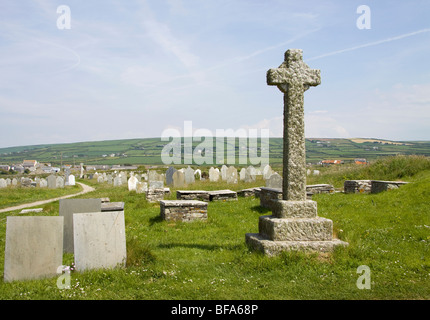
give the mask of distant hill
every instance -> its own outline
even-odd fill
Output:
[[[145,139],[135,139],[72,143],[64,144],[51,144],[0,148],[0,164],[16,164],[21,163],[25,160],[36,160],[42,163],[49,163],[53,165],[68,164],[104,164],[111,165],[115,164],[146,165],[162,165],[161,152],[166,143],[159,138],[147,138]],[[337,160],[352,161],[357,158],[364,158],[369,161],[382,157],[400,154],[407,155],[421,155],[430,156],[430,141],[391,141],[379,139],[356,138],[350,139],[308,138],[306,142],[307,162],[316,163],[323,160]],[[277,165],[282,164],[282,138],[270,138],[270,164]],[[236,154],[240,153],[238,140],[235,146]],[[193,149],[200,144],[200,141],[193,143]],[[216,143],[213,141],[214,151],[216,153]],[[227,146],[225,141],[225,151]],[[237,164],[239,159],[237,155]]]

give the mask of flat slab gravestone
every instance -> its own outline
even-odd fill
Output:
[[[95,199],[59,199],[59,215],[64,217],[64,252],[69,253],[74,253],[73,226],[73,213],[92,212],[101,212],[101,199],[97,198]]]
[[[304,92],[311,86],[317,86],[321,83],[320,70],[313,70],[302,61],[302,50],[296,49],[286,51],[284,62],[277,68],[267,71],[267,84],[277,86],[284,95],[284,108],[283,167],[281,200],[272,200],[269,206],[272,210],[272,215],[259,217],[259,234],[247,233],[245,239],[247,244],[251,247],[261,251],[267,255],[276,255],[283,251],[294,250],[304,250],[331,251],[336,245],[347,245],[347,243],[333,238],[332,221],[317,216],[317,206],[315,201],[307,200],[306,183],[306,168],[304,122]],[[265,189],[261,187],[260,199]]]
[[[238,200],[237,196],[237,192],[230,190],[226,189],[228,190],[222,190],[208,191],[209,197],[209,201],[233,201]]]
[[[176,196],[178,200],[192,200],[209,201],[209,195],[208,191],[200,190],[177,190],[176,192]]]
[[[207,209],[208,203],[203,201],[193,200],[160,200],[160,215],[163,220],[172,221],[181,221],[188,222],[196,220],[207,220]]]
[[[5,249],[4,272],[4,281],[9,282],[17,280],[29,280],[55,276],[57,272],[57,268],[62,265],[63,251],[63,217],[32,217],[26,217],[8,216],[6,223],[6,238]]]
[[[74,255],[76,270],[81,271],[95,269],[112,268],[125,266],[126,262],[126,239],[125,230],[124,211],[114,211],[110,212],[76,213],[73,218],[74,240]]]

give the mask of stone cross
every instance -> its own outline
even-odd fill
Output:
[[[306,170],[305,147],[304,120],[304,92],[311,86],[316,86],[321,83],[320,70],[312,69],[302,61],[302,50],[298,49],[291,49],[285,52],[285,61],[278,68],[268,70],[267,75],[267,85],[276,85],[284,95],[284,113],[283,154],[283,200],[302,201],[306,200]]]

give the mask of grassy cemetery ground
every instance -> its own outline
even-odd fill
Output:
[[[414,182],[397,189],[377,194],[345,194],[341,193],[313,195],[318,204],[318,215],[333,220],[335,235],[350,244],[348,248],[339,248],[332,254],[319,254],[286,253],[276,257],[267,257],[259,253],[250,251],[245,244],[245,233],[258,232],[258,216],[269,215],[270,211],[259,206],[259,200],[253,197],[241,198],[233,202],[210,202],[208,206],[208,221],[186,223],[161,221],[159,205],[148,203],[143,195],[128,191],[126,187],[113,187],[109,185],[83,181],[97,188],[94,192],[86,194],[82,198],[109,197],[112,202],[125,201],[125,214],[127,249],[127,268],[81,272],[71,272],[71,289],[57,289],[57,278],[7,283],[3,282],[5,223],[6,214],[0,215],[0,299],[154,299],[158,300],[189,299],[224,299],[228,300],[245,299],[259,300],[310,299],[430,299],[430,167],[428,159],[419,157],[398,157],[377,162],[369,167],[340,167],[324,168],[319,176],[310,176],[307,184],[330,183],[340,188],[345,179],[360,179],[401,180]],[[234,190],[263,185],[263,181],[259,180],[254,183],[231,185],[224,183],[197,182],[190,188],[207,190],[228,189]],[[369,266],[371,273],[371,289],[358,289],[356,284],[359,276],[356,269],[362,265]],[[44,206],[44,215],[58,215],[58,201]],[[67,253],[62,264],[72,265],[74,256]],[[172,188],[171,199],[175,199],[176,190]]]
[[[67,186],[64,188],[53,189],[43,188],[31,188],[11,187],[5,188],[0,190],[0,209],[1,209],[27,203],[30,203],[42,200],[46,200],[80,192],[82,190],[82,186],[76,185],[74,186]]]

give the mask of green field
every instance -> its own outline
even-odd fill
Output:
[[[0,149],[0,164],[18,164],[25,160],[36,160],[41,163],[49,163],[53,165],[68,164],[72,165],[83,163],[87,165],[96,164],[105,164],[158,165],[162,164],[161,151],[167,143],[158,138],[150,138],[146,139],[136,139],[89,142],[84,142],[65,144],[41,145],[4,148]],[[350,161],[356,158],[364,158],[370,161],[382,157],[396,155],[421,155],[430,156],[430,141],[410,141],[393,144],[389,141],[374,142],[370,141],[361,143],[355,142],[351,139],[318,139],[306,139],[306,150],[307,162],[316,163],[322,160],[336,159]],[[269,160],[271,165],[282,165],[282,151],[283,147],[281,138],[270,138],[269,145]],[[230,164],[239,164],[239,143],[238,138],[234,146],[236,155],[235,162]],[[262,155],[260,141],[257,142],[258,156]],[[193,142],[193,150],[199,146],[200,142]],[[214,154],[216,154],[216,143],[212,142]],[[224,153],[226,154],[227,146],[227,139],[224,145]],[[183,164],[184,149],[182,145],[181,151]],[[215,159],[209,165],[216,163]]]
[[[271,212],[259,206],[259,200],[253,197],[241,198],[234,202],[210,202],[208,208],[208,221],[191,223],[169,222],[161,219],[159,205],[148,203],[144,195],[129,191],[124,187],[115,187],[86,180],[82,181],[96,187],[96,191],[86,194],[84,198],[109,197],[111,201],[124,201],[127,245],[127,266],[119,269],[72,272],[70,289],[59,289],[56,285],[57,278],[31,281],[3,282],[4,257],[0,254],[0,300],[97,300],[101,299],[140,300],[331,300],[430,300],[430,159],[423,157],[395,157],[380,160],[365,168],[357,166],[345,167],[342,172],[334,168],[327,168],[318,176],[312,177],[311,183],[342,182],[342,177],[353,178],[371,177],[386,180],[395,177],[412,182],[396,190],[375,194],[328,194],[314,195],[319,215],[333,220],[335,236],[349,243],[348,248],[338,248],[333,254],[308,254],[292,252],[275,257],[268,257],[250,250],[245,243],[245,233],[258,232],[258,218]],[[261,179],[253,183],[226,184],[200,181],[193,185],[192,189],[240,189],[264,184]],[[358,279],[357,268],[362,265],[369,266],[371,273],[371,289],[359,289],[356,284]],[[4,252],[6,223],[5,214],[0,214],[0,252]],[[58,202],[44,206],[44,215],[58,215]],[[66,254],[62,263],[73,266],[73,255]],[[171,199],[175,198],[175,189],[172,189]],[[157,310],[161,314],[169,310]],[[17,211],[7,214],[18,215]]]

